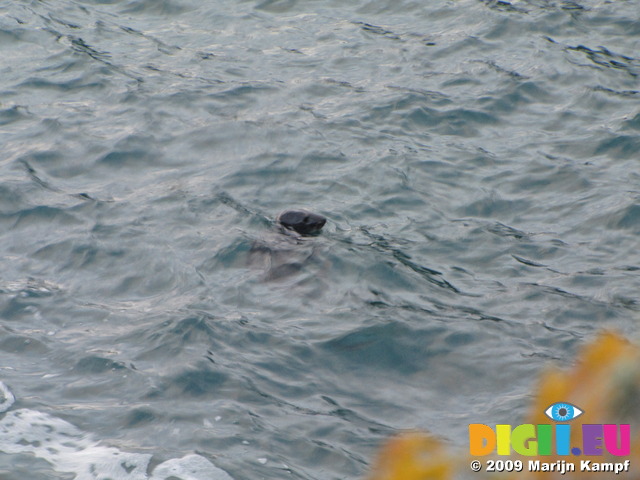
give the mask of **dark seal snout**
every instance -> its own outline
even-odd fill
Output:
[[[277,221],[285,228],[296,232],[302,235],[311,235],[318,234],[326,222],[326,218],[318,214],[313,213],[306,210],[288,210],[283,212],[277,217]]]

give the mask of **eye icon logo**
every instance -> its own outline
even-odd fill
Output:
[[[546,409],[544,413],[551,419],[557,422],[567,422],[573,420],[581,415],[582,415],[583,411],[574,405],[564,402],[558,402],[551,405]]]

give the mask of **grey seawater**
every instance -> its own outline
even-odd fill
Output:
[[[0,418],[0,477],[6,480],[195,478],[274,479],[330,479],[363,477],[380,442],[404,428],[425,428],[465,451],[468,423],[517,423],[525,414],[540,371],[551,362],[569,366],[577,349],[603,327],[638,338],[640,198],[640,25],[638,1],[562,0],[412,2],[407,0],[308,1],[284,0],[209,1],[183,0],[26,0],[0,4],[0,383],[5,413]],[[305,206],[330,218],[321,236],[296,241],[280,234],[271,219],[290,206]]]

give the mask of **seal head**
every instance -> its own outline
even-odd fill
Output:
[[[285,228],[296,232],[302,235],[313,235],[318,234],[326,222],[326,218],[318,214],[313,213],[306,210],[286,210],[277,216],[277,222]]]

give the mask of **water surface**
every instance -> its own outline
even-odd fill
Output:
[[[159,478],[172,468],[193,468],[199,478],[211,478],[217,466],[235,479],[273,478],[330,479],[363,477],[379,443],[401,428],[425,428],[464,450],[468,423],[513,423],[524,416],[540,370],[550,363],[569,365],[577,348],[602,328],[614,328],[637,339],[640,212],[638,163],[640,147],[640,21],[635,1],[452,1],[448,2],[291,0],[200,2],[193,0],[31,0],[0,5],[0,379],[16,398],[1,420],[0,475],[7,480],[97,478],[97,463],[115,479]],[[271,221],[280,210],[302,205],[330,218],[322,235],[294,243],[284,240]],[[71,436],[76,454],[60,447]],[[43,425],[55,433],[43,439]]]

